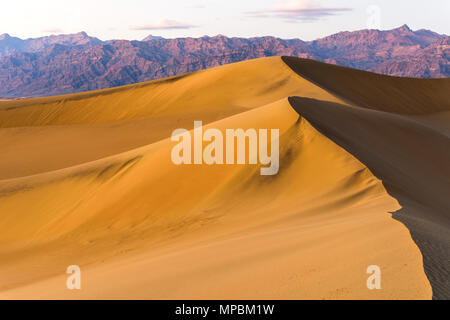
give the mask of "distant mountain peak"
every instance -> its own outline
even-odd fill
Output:
[[[0,40],[3,40],[11,38],[11,36],[7,33],[2,34],[0,36]]]
[[[43,37],[39,38],[32,39],[32,40],[36,40],[50,38],[65,38],[84,39],[90,39],[94,37],[90,37],[86,32],[82,31],[80,32],[68,34],[57,34]]]
[[[37,41],[42,41],[50,43],[48,44],[58,43],[66,45],[84,45],[89,44],[94,45],[103,43],[100,39],[93,37],[89,36],[86,32],[82,31],[77,33],[71,34],[67,34],[53,35],[46,37],[32,39],[30,40]]]
[[[159,36],[151,35],[151,34],[149,35],[141,41],[144,41],[157,40],[164,39],[163,37]]]
[[[89,39],[94,37],[89,36],[85,31],[83,31],[76,33],[71,35],[71,36],[84,39]]]
[[[401,26],[398,28],[393,30],[396,30],[404,32],[413,32],[407,24],[405,24]]]

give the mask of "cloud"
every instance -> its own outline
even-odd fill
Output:
[[[57,33],[61,34],[64,33],[62,29],[55,27],[52,27],[48,28],[41,30],[41,32],[46,33],[51,33],[55,34]]]
[[[164,19],[159,21],[154,24],[143,25],[139,25],[130,27],[131,30],[164,30],[183,29],[188,29],[195,28],[196,26],[176,21],[172,20],[168,20]]]
[[[194,5],[186,6],[186,8],[193,9],[205,9],[206,7],[206,5],[202,4],[196,4]]]
[[[246,12],[246,16],[254,18],[270,18],[274,17],[283,19],[287,22],[308,21],[315,21],[321,18],[331,16],[350,11],[352,10],[351,8],[339,7],[324,7],[314,0],[287,0],[282,1],[277,1],[276,5],[270,8],[257,11]]]

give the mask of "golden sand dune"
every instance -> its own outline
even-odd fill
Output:
[[[60,169],[99,159],[156,142],[167,137],[177,128],[193,128],[193,120],[201,120],[205,123],[216,121],[294,95],[323,99],[327,101],[341,102],[341,100],[296,75],[278,58],[267,58],[229,65],[178,77],[107,90],[56,97],[4,102],[0,102],[0,130],[0,147],[2,154],[0,161],[0,179],[7,179]]]
[[[448,99],[434,80],[421,80],[423,90],[411,89],[420,101],[436,94],[429,112],[417,101],[414,106],[403,108],[407,100],[393,101],[392,113],[384,112],[390,107],[356,90],[355,100],[342,82],[339,90],[302,73],[298,66],[276,57],[248,61],[164,80],[90,93],[0,103],[0,249],[0,298],[34,298],[249,299],[427,299],[449,295],[445,281],[448,226],[448,148],[447,123],[435,114],[447,111]],[[174,142],[169,139],[173,129],[182,128],[193,129],[193,120],[202,120],[206,129],[275,128],[280,129],[280,168],[277,176],[262,176],[256,165],[176,165],[170,160]],[[299,60],[320,69],[324,78],[352,72],[359,81],[346,85],[368,87],[374,81],[370,74]],[[79,264],[82,271],[82,291],[71,291],[66,288],[66,267]],[[366,267],[377,264],[382,269],[382,290],[368,290]],[[408,79],[394,78],[400,91],[408,90]],[[375,85],[390,87],[394,80],[390,78]]]

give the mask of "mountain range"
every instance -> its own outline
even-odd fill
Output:
[[[421,78],[439,78],[450,77],[450,37],[427,30],[414,31],[405,25],[395,29],[383,31],[375,30],[364,30],[352,32],[341,32],[318,40],[306,42],[299,39],[286,40],[274,37],[240,38],[231,38],[221,35],[211,37],[166,39],[156,36],[149,36],[141,41],[116,40],[104,41],[90,36],[84,32],[68,35],[60,35],[24,40],[6,34],[0,35],[0,96],[9,97],[23,97],[55,95],[108,88],[177,75],[226,64],[262,57],[275,56],[292,56],[312,59],[325,62],[388,75]]]

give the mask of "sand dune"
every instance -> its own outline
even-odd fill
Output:
[[[414,239],[423,253],[425,269],[433,286],[436,297],[448,297],[450,286],[448,279],[450,255],[450,203],[447,197],[450,193],[450,139],[437,129],[424,126],[419,121],[388,113],[300,98],[292,98],[292,103],[295,109],[324,134],[361,160],[382,181],[389,194],[399,201],[402,208],[393,214],[394,218],[404,223],[411,232]],[[349,123],[358,123],[358,125],[349,125]]]
[[[443,277],[448,270],[448,199],[448,148],[447,121],[433,115],[448,111],[448,93],[443,92],[449,83],[423,80],[413,87],[408,79],[384,77],[374,80],[372,75],[307,61],[273,57],[229,65],[170,79],[89,93],[0,103],[0,146],[4,155],[0,160],[0,298],[13,299],[59,298],[154,299],[424,299],[445,297],[449,291]],[[194,120],[202,120],[207,128],[217,128],[223,132],[231,128],[278,128],[280,132],[280,170],[277,176],[260,176],[258,165],[175,166],[169,157],[174,143],[168,138],[175,128],[192,129]],[[376,85],[388,91],[394,84],[402,93],[409,88],[416,93],[414,106],[393,91],[383,99],[363,94],[364,89],[348,89],[345,85],[366,88]],[[66,289],[66,267],[75,264],[83,270],[83,290],[74,292]],[[366,268],[371,265],[380,265],[383,276],[383,290],[368,290]],[[312,71],[316,66],[323,74],[302,75],[305,62]],[[343,79],[339,88],[331,87],[326,78],[339,77]],[[429,113],[420,102],[426,100],[430,105]]]
[[[428,79],[404,78],[388,76],[327,64],[305,59],[299,59],[291,57],[282,57],[283,61],[302,77],[311,81],[332,94],[352,105],[391,113],[406,114],[426,114],[449,111],[450,107],[449,93],[450,78],[438,79]]]
[[[2,154],[0,161],[0,179],[7,179],[60,169],[91,161],[150,144],[168,137],[176,128],[193,128],[193,120],[202,120],[204,124],[219,120],[293,95],[297,95],[337,102],[341,100],[296,75],[278,58],[267,58],[229,65],[183,76],[113,89],[55,97],[6,102],[0,102],[0,128],[6,129],[0,131],[0,147]]]

